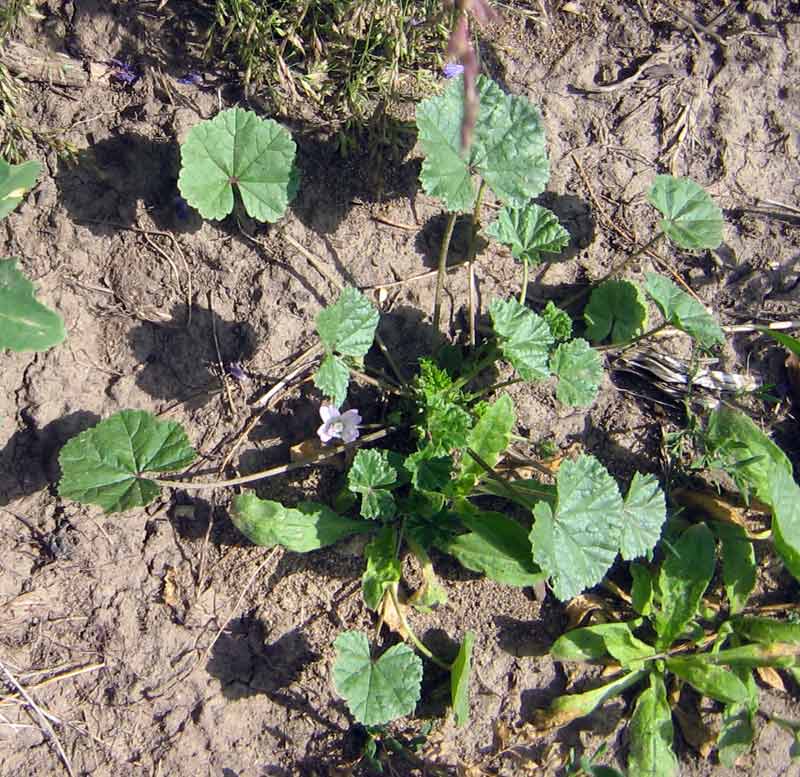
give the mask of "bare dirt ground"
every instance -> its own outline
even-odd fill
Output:
[[[283,118],[295,135],[302,174],[301,193],[282,222],[272,227],[206,222],[175,210],[178,144],[192,124],[239,98],[234,88],[178,84],[177,79],[198,66],[180,55],[191,29],[191,3],[52,1],[41,7],[46,18],[23,32],[26,45],[78,57],[93,75],[81,90],[31,81],[22,109],[39,130],[56,130],[79,150],[73,164],[40,146],[30,151],[45,164],[41,182],[0,232],[3,255],[17,255],[45,301],[67,320],[68,341],[43,355],[2,354],[0,397],[0,658],[52,716],[75,775],[103,777],[279,777],[338,774],[352,721],[329,681],[333,639],[340,630],[373,625],[359,595],[360,547],[354,543],[303,556],[249,546],[226,516],[230,492],[170,493],[150,508],[110,517],[56,497],[58,449],[70,436],[122,408],[143,408],[184,424],[205,468],[219,466],[251,416],[246,400],[280,376],[288,362],[313,341],[313,318],[337,293],[287,238],[313,253],[339,281],[366,287],[401,280],[431,267],[443,226],[439,205],[419,191],[417,149],[377,170],[368,152],[342,161],[326,128]],[[617,256],[651,233],[656,217],[643,195],[658,171],[691,176],[711,192],[726,215],[725,245],[713,256],[693,257],[662,248],[662,265],[676,271],[727,324],[800,315],[800,3],[783,0],[665,3],[654,0],[584,0],[568,3],[545,2],[527,15],[501,5],[503,22],[481,36],[484,68],[505,88],[542,106],[553,172],[544,201],[572,232],[575,257],[531,284],[531,302],[563,298],[566,285],[601,277]],[[498,719],[516,726],[567,687],[567,677],[546,651],[566,622],[560,604],[477,578],[441,561],[450,603],[433,616],[413,616],[420,635],[440,645],[477,631],[471,724],[462,731],[439,721],[424,754],[450,774],[491,754]],[[546,389],[514,388],[521,433],[565,447],[577,441],[623,478],[635,468],[661,474],[661,430],[675,429],[681,417],[657,404],[623,393],[608,378],[593,408],[567,411]],[[289,446],[314,434],[319,399],[308,385],[294,391],[256,427],[232,461],[241,474],[286,461]],[[67,773],[52,741],[6,692],[0,699],[0,774],[21,777]],[[430,345],[433,279],[388,288],[380,332],[407,371]],[[557,772],[558,754],[608,741],[611,762],[625,764],[624,700],[529,746],[542,774]],[[676,734],[684,775],[795,775],[788,734],[765,724],[757,744],[734,771],[701,757]],[[751,334],[730,337],[722,367],[781,384],[782,356],[770,343]],[[323,468],[266,481],[259,494],[288,501],[329,495],[339,473]],[[490,245],[480,263],[482,302],[517,291],[519,271],[509,253]],[[466,278],[456,271],[449,276],[444,321],[454,335],[462,328]],[[144,75],[132,88],[111,83],[105,63],[114,56],[133,59]],[[780,443],[797,462],[800,440],[796,419],[786,415],[771,422]],[[251,380],[221,392],[215,336],[222,361],[242,363]],[[785,693],[763,688],[764,707],[798,718],[794,685]],[[431,673],[421,716],[442,714],[434,692],[442,679]],[[775,599],[796,601],[797,583],[773,573]],[[526,774],[509,759],[495,758],[488,773]],[[669,6],[709,27],[690,28]],[[652,266],[648,258],[632,269],[632,277]],[[395,774],[421,773],[400,762]]]

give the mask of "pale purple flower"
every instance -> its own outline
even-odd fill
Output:
[[[322,443],[327,443],[338,437],[346,443],[350,443],[356,440],[359,435],[358,425],[361,423],[362,419],[357,410],[352,409],[340,414],[339,410],[331,405],[321,405],[320,410],[320,416],[324,423],[318,429],[317,433]]]
[[[142,73],[133,66],[120,59],[112,58],[107,64],[113,68],[109,78],[115,82],[129,86],[133,86],[142,77]]]
[[[450,79],[456,77],[464,73],[464,67],[462,64],[454,63],[449,63],[443,66],[443,74],[445,78]]]

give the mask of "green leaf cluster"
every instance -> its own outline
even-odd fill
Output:
[[[350,374],[348,362],[352,360],[359,364],[372,345],[379,320],[379,313],[360,291],[351,287],[345,287],[336,302],[321,311],[317,317],[316,326],[325,351],[321,364],[314,377],[314,383],[324,394],[332,399],[336,407],[340,407],[346,398]]]

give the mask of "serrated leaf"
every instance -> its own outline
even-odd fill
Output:
[[[661,649],[667,649],[683,631],[696,614],[705,591],[713,575],[715,563],[715,547],[713,535],[705,524],[698,524],[689,527],[667,551],[667,555],[661,567],[657,583],[660,602],[660,609],[654,620],[658,637],[657,646]]]
[[[736,633],[747,640],[764,644],[781,643],[800,645],[800,624],[787,621],[779,621],[771,618],[760,616],[739,616],[732,621]]]
[[[633,609],[638,613],[644,616],[648,616],[652,610],[654,580],[652,574],[648,568],[635,562],[630,565],[630,571],[632,578],[631,596]]]
[[[544,574],[533,562],[531,549],[526,530],[517,522],[501,513],[478,510],[465,500],[457,500],[455,508],[461,521],[470,531],[435,543],[440,549],[454,556],[465,568],[484,574],[491,579],[504,584],[522,587],[534,585],[544,579]]]
[[[488,407],[468,434],[467,445],[484,463],[493,468],[509,444],[515,421],[514,403],[508,395],[503,394],[492,404]],[[478,481],[486,475],[483,467],[469,454],[462,456],[454,487],[461,493],[465,495],[470,493]]]
[[[206,218],[222,219],[234,209],[234,186],[238,191],[246,211],[252,218],[264,222],[275,222],[285,213],[289,200],[289,189],[295,174],[293,170],[296,146],[288,130],[271,119],[262,119],[252,112],[236,107],[219,112],[214,118],[200,122],[191,129],[181,147],[181,169],[177,184],[182,196]]]
[[[548,361],[549,350],[554,341],[547,322],[528,308],[513,300],[503,300],[495,299],[490,304],[489,309],[499,346],[504,356],[524,379],[534,381],[543,380],[549,376]]]
[[[574,629],[562,635],[553,645],[550,652],[555,659],[563,661],[591,661],[599,659],[609,654],[623,665],[640,664],[642,660],[655,654],[654,648],[635,637],[632,632],[632,626],[638,625],[639,621],[632,623],[623,622],[603,624]]]
[[[589,302],[583,313],[587,326],[585,333],[586,338],[598,344],[610,336],[611,343],[624,343],[643,333],[648,320],[648,313],[644,295],[641,289],[633,282],[618,280],[608,280],[593,289]]]
[[[426,448],[410,455],[405,460],[405,467],[411,475],[411,482],[415,489],[426,491],[440,491],[445,488],[450,481],[453,467],[453,461],[451,456],[432,456],[430,449]]]
[[[175,422],[161,421],[145,411],[123,410],[69,440],[59,452],[59,462],[62,474],[59,486],[60,496],[86,504],[95,504],[110,513],[148,505],[160,492],[160,486],[143,475],[148,472],[170,472],[185,468],[195,459],[195,454],[181,425]]]
[[[748,537],[744,527],[738,525],[714,522],[713,529],[721,544],[722,570],[723,582],[728,600],[730,612],[733,616],[743,609],[756,584],[757,568],[753,544]]]
[[[545,502],[538,503],[534,510],[535,522],[530,534],[534,560],[550,578],[554,593],[560,600],[565,601],[600,582],[616,557],[622,525],[622,500],[615,481],[598,460],[591,456],[581,455],[573,462],[566,459],[560,466],[557,477],[557,502],[554,510]]]
[[[597,395],[604,373],[602,361],[599,352],[591,347],[587,341],[578,338],[559,345],[550,358],[550,370],[559,377],[556,392],[558,400],[570,406],[588,406],[593,402]]]
[[[341,406],[346,399],[350,373],[349,369],[339,357],[327,353],[323,358],[317,371],[314,375],[314,384],[323,394],[331,399],[336,407]]]
[[[592,690],[583,693],[562,695],[556,698],[546,710],[540,710],[535,713],[534,724],[538,729],[545,729],[563,726],[578,718],[588,715],[609,698],[618,695],[641,680],[647,673],[643,670],[625,673],[619,678]]]
[[[543,192],[549,176],[544,132],[539,111],[525,99],[504,94],[496,84],[484,76],[478,76],[476,86],[481,109],[478,115],[471,145],[466,155],[461,152],[461,129],[464,101],[463,78],[453,79],[443,94],[420,102],[416,110],[416,121],[424,156],[420,179],[427,194],[441,198],[449,211],[465,211],[473,209],[476,191],[471,176],[479,174],[502,201],[519,206]]]
[[[461,644],[456,658],[453,662],[451,670],[451,698],[456,727],[463,726],[469,720],[469,692],[472,650],[476,635],[471,631],[467,631]]]
[[[24,196],[36,183],[37,179],[41,172],[41,166],[39,162],[31,160],[18,165],[11,164],[0,158],[0,219],[4,218],[16,208],[22,200]]]
[[[787,568],[796,579],[800,580],[800,488],[789,473],[780,467],[775,467],[768,500],[773,509],[772,529],[775,547]]]
[[[652,475],[645,475],[635,472],[623,505],[623,523],[620,541],[620,552],[623,560],[631,560],[646,555],[654,548],[660,537],[662,527],[666,519],[666,507],[664,494],[660,487],[657,479]]]
[[[372,344],[379,319],[379,313],[364,295],[356,289],[348,286],[344,288],[336,302],[322,310],[317,317],[316,324],[319,335],[328,353],[336,353],[357,358],[365,356]]]
[[[667,323],[685,332],[695,339],[703,346],[708,348],[725,343],[724,333],[714,318],[703,305],[667,278],[654,273],[646,273],[645,289],[659,308]]]
[[[245,492],[234,497],[230,515],[235,526],[254,544],[267,547],[280,545],[296,553],[307,553],[332,544],[350,535],[369,531],[373,527],[360,521],[355,521],[339,515],[323,504],[312,502],[302,502],[294,508],[287,507],[276,501],[260,499],[252,492]]]
[[[394,516],[396,508],[394,498],[388,488],[396,483],[398,472],[389,464],[387,451],[372,449],[361,449],[356,454],[348,474],[348,486],[349,490],[362,496],[360,513],[364,518],[388,520]]]
[[[702,187],[689,178],[679,178],[668,175],[658,175],[648,193],[648,201],[657,208],[665,218],[660,223],[661,230],[677,245],[687,250],[716,249],[722,241],[723,220],[721,211]]]
[[[375,661],[371,660],[369,642],[362,632],[348,631],[339,635],[333,643],[337,654],[333,669],[333,678],[337,692],[343,697],[348,708],[357,721],[367,726],[381,725],[413,712],[419,699],[423,668],[421,659],[405,643],[392,646]]]
[[[557,216],[550,210],[534,203],[528,203],[520,208],[506,206],[500,210],[496,220],[485,229],[487,235],[510,247],[514,257],[535,266],[546,258],[553,259],[569,244],[570,236],[560,223]],[[543,257],[542,254],[550,254],[550,257]]]
[[[388,586],[399,583],[401,575],[401,565],[396,553],[396,537],[394,529],[390,526],[384,526],[372,541],[366,545],[364,552],[366,560],[366,566],[362,578],[362,594],[365,602],[370,609],[374,610],[378,609]]]
[[[678,762],[672,746],[674,734],[670,709],[663,680],[659,674],[653,671],[650,675],[650,686],[640,693],[630,723],[630,750],[628,760],[628,773],[640,777],[675,777],[678,773]]]
[[[17,267],[15,258],[0,259],[0,350],[7,349],[17,352],[26,351],[44,351],[63,341],[66,336],[63,319],[59,315],[36,300],[34,286]]]
[[[740,679],[732,671],[720,666],[716,666],[706,662],[703,654],[691,656],[667,658],[665,663],[667,669],[692,686],[703,695],[727,704],[746,704],[749,698],[749,692]]]

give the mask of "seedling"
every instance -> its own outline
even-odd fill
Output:
[[[668,553],[656,575],[643,565],[634,565],[633,604],[639,615],[636,619],[575,629],[558,638],[550,652],[558,661],[614,661],[620,667],[613,679],[589,691],[561,696],[537,716],[536,725],[542,728],[561,726],[592,712],[610,698],[636,686],[641,687],[629,725],[630,739],[628,773],[672,777],[679,772],[673,745],[672,709],[678,696],[666,692],[670,684],[691,686],[700,694],[724,704],[723,723],[717,743],[721,762],[730,767],[754,738],[754,718],[758,709],[758,692],[752,671],[759,667],[794,668],[800,648],[800,629],[797,625],[763,617],[737,615],[708,622],[713,611],[704,606],[703,597],[715,571],[715,540],[711,530],[702,523],[681,530],[665,547]],[[731,608],[743,604],[730,599]]]
[[[258,221],[275,222],[283,215],[297,187],[294,165],[296,146],[287,129],[270,119],[262,119],[252,112],[237,108],[222,111],[212,119],[200,122],[191,129],[181,148],[181,170],[177,184],[182,196],[206,218],[222,219],[234,210],[234,192],[239,196],[247,214]]]
[[[34,295],[34,286],[17,267],[17,259],[13,257],[0,258],[0,348],[15,351],[44,351],[63,341],[66,335],[63,320],[59,315],[37,301]],[[18,165],[11,165],[0,158],[0,218],[4,217],[16,208],[28,190],[34,186],[42,168],[37,161],[31,161]]]

